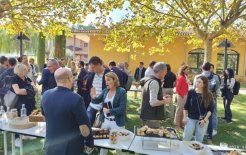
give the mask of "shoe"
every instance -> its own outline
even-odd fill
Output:
[[[217,130],[213,130],[213,135],[212,133],[213,136],[217,134]]]
[[[232,120],[227,120],[226,122],[227,124],[231,124],[232,122]]]
[[[16,138],[15,141],[15,147],[20,147],[20,138]]]
[[[208,145],[212,145],[213,144],[212,139],[207,139],[207,143]]]

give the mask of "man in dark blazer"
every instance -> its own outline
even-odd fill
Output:
[[[45,145],[44,147],[46,155],[79,155],[83,154],[84,150],[90,153],[93,151],[94,144],[92,135],[91,128],[82,97],[77,94],[72,92],[71,89],[73,85],[73,77],[72,73],[69,69],[65,68],[58,68],[55,73],[55,79],[57,83],[57,87],[46,91],[43,95],[42,102],[41,100],[42,107],[42,111],[45,117],[46,121],[46,132]]]
[[[83,86],[84,78],[88,72],[84,67],[85,64],[84,61],[80,61],[79,63],[80,67],[81,67],[80,72],[78,76],[77,83],[77,93],[81,96],[83,96],[83,88],[82,90]]]
[[[54,59],[49,59],[47,63],[47,68],[44,68],[42,74],[41,80],[37,83],[40,85],[42,85],[42,90],[41,94],[42,94],[46,91],[50,89],[55,88],[57,86],[54,76],[54,72],[60,67],[58,61]]]
[[[116,66],[116,62],[114,61],[110,61],[109,63],[109,67],[110,71],[115,72],[118,77],[120,83],[120,87],[124,88],[126,91],[126,88],[125,87],[128,80],[128,76],[125,72],[121,70],[117,67]]]
[[[140,62],[139,65],[138,69],[137,67],[135,71],[134,77],[136,81],[140,81],[140,79],[144,77],[146,69],[144,66],[144,63],[142,62]]]

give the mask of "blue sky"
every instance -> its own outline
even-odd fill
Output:
[[[129,6],[128,5],[126,2],[123,6],[123,9],[122,10],[118,9],[114,9],[110,14],[109,17],[111,17],[113,21],[114,22],[118,22],[123,18],[126,13],[125,8]],[[85,23],[84,21],[83,25],[87,25],[91,23],[93,23],[93,22],[97,16],[101,15],[100,14],[98,11],[97,13],[88,15],[86,18]]]

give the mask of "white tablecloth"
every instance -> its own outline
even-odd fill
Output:
[[[190,149],[187,149],[182,143],[182,141],[176,140],[171,140],[171,146],[170,150],[156,150],[144,149],[142,145],[142,137],[138,136],[135,136],[134,140],[133,140],[132,144],[129,149],[129,151],[131,151],[135,153],[147,154],[152,155],[171,155],[169,154],[176,155],[186,155],[199,154],[201,153],[196,153]],[[205,145],[204,151],[206,151],[202,154],[206,153],[204,154],[208,155],[213,155],[212,151],[206,146]]]

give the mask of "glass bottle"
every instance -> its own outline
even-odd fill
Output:
[[[21,113],[21,117],[23,117],[27,116],[27,111],[25,107],[25,104],[22,104]]]

